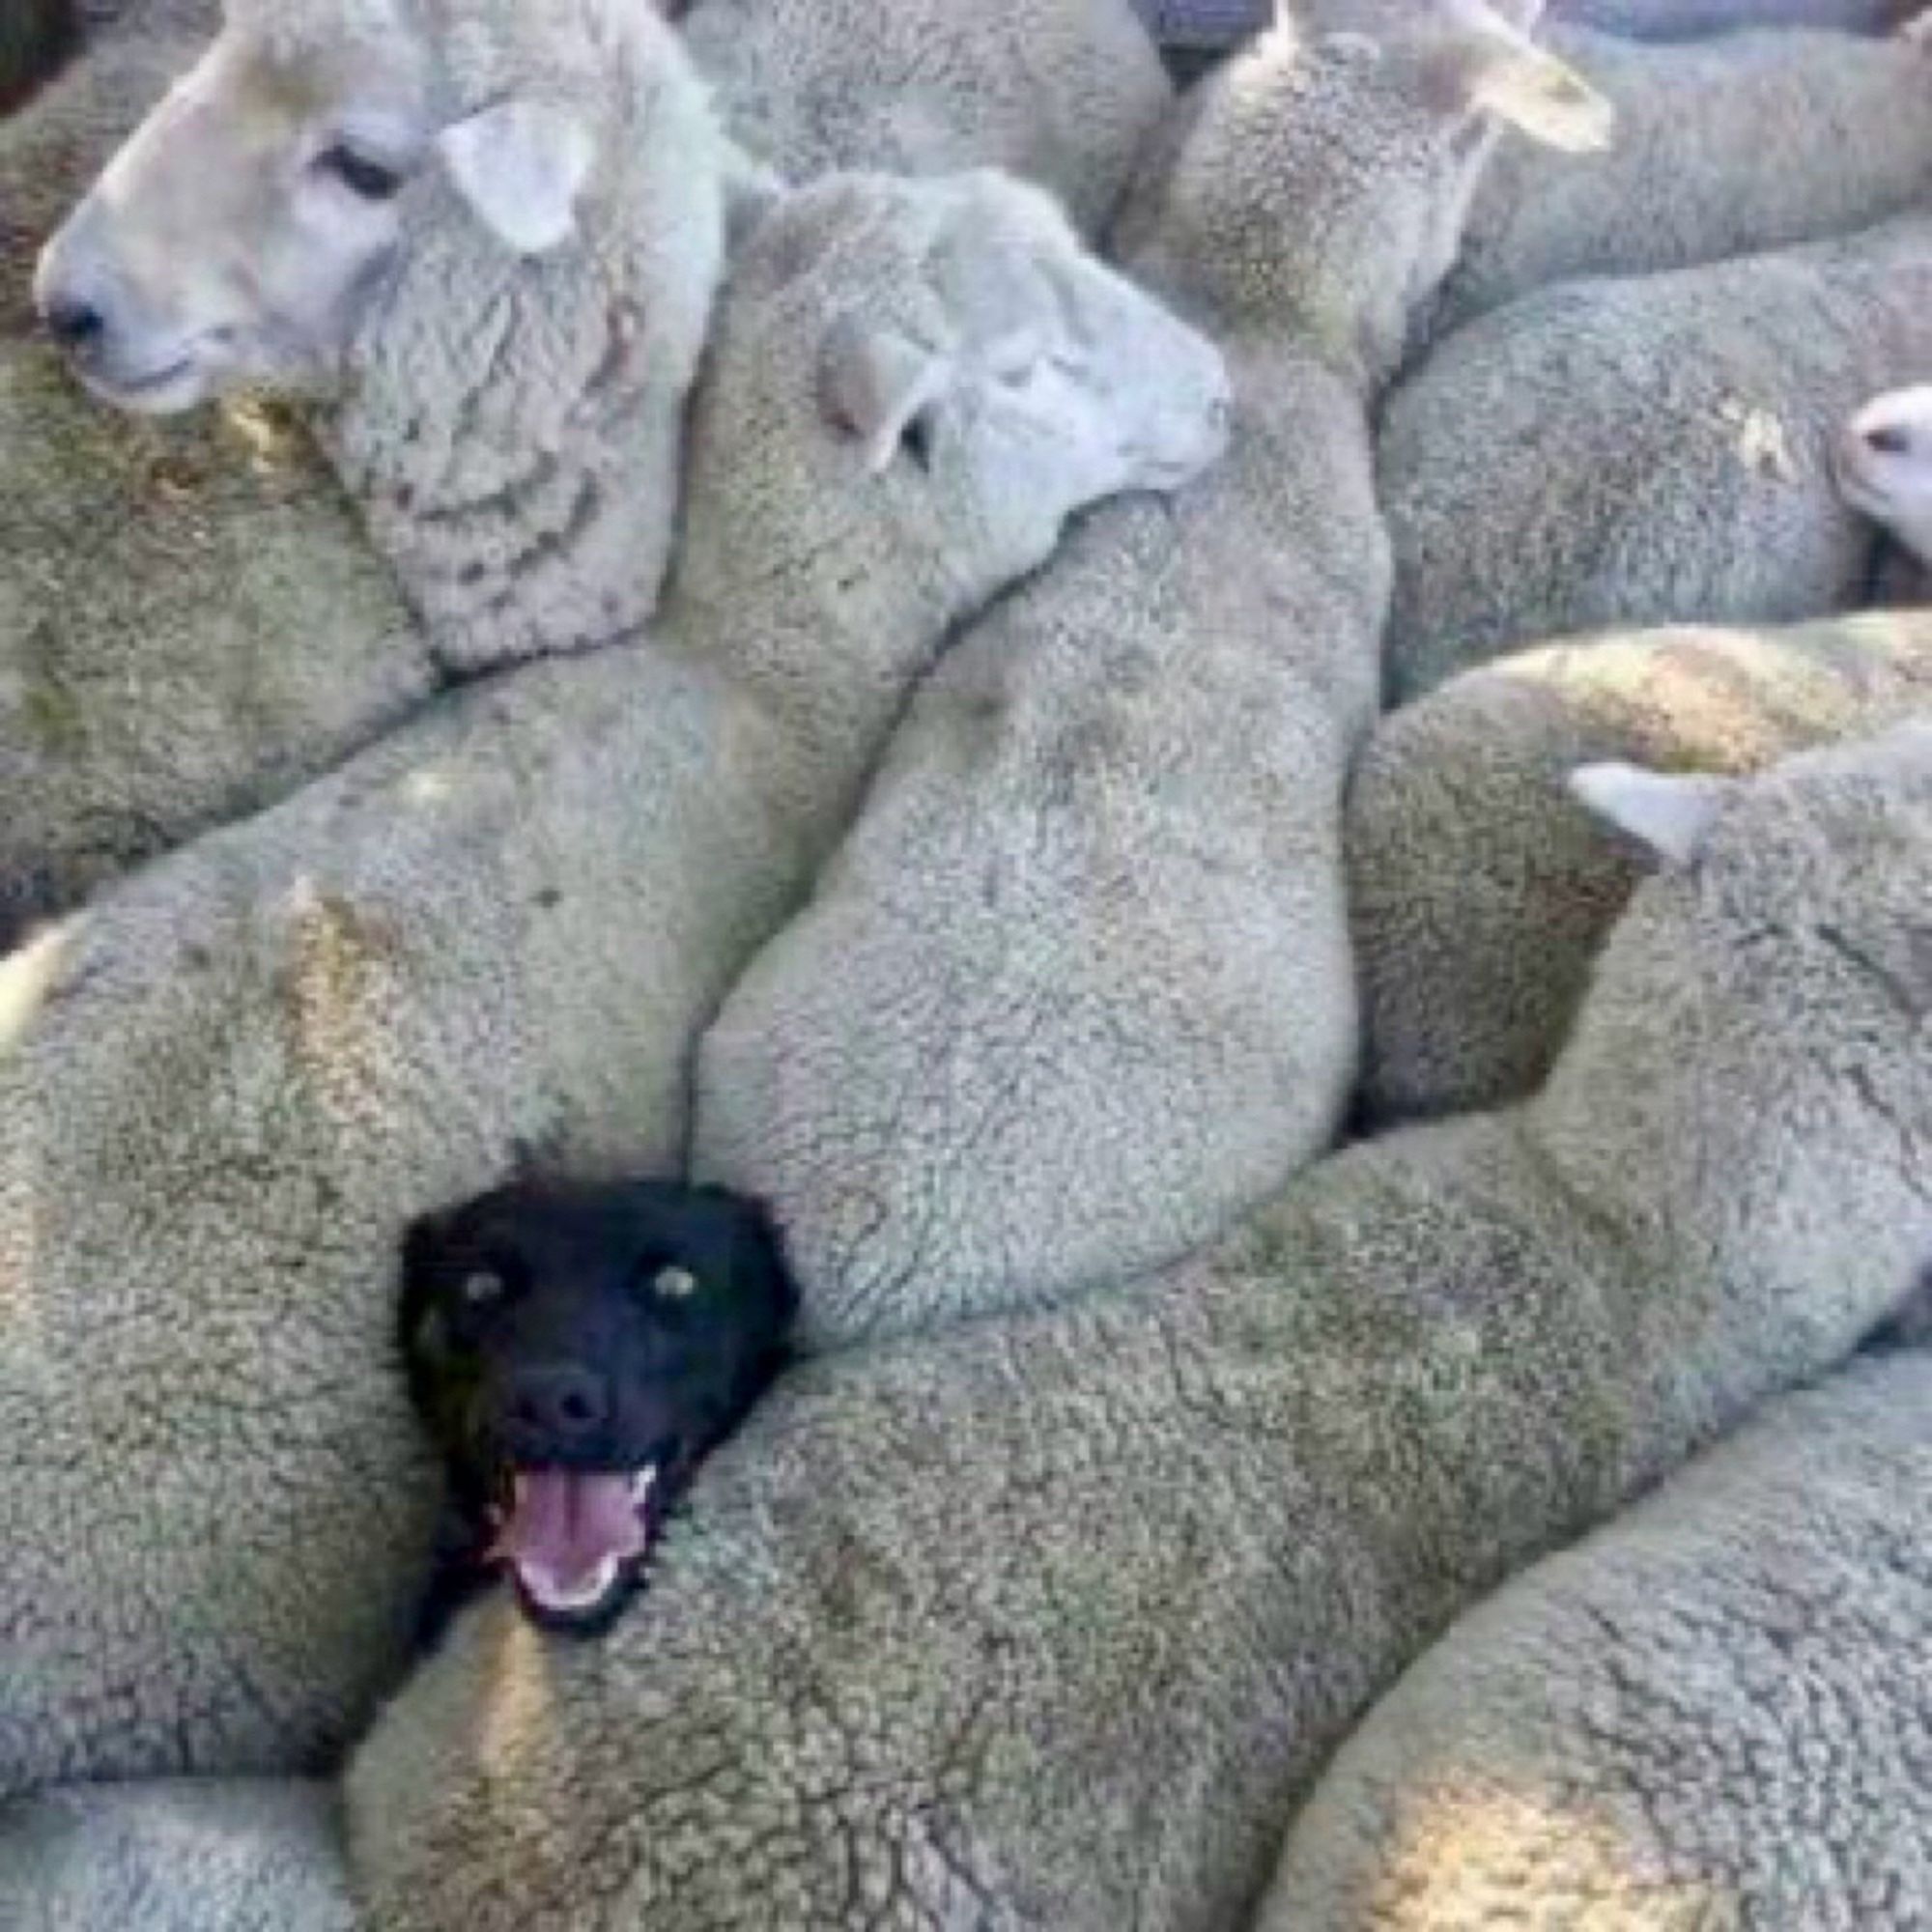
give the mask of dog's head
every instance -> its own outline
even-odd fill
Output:
[[[797,1296],[776,1235],[757,1207],[724,1190],[650,1180],[590,1186],[519,1182],[413,1224],[404,1240],[401,1330],[412,1396],[448,1463],[454,1504],[489,1541],[481,1558],[507,1566],[526,1611],[542,1625],[582,1631],[603,1628],[626,1601],[662,1520],[703,1456],[730,1432],[778,1372]]]

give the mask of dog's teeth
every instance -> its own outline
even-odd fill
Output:
[[[656,1465],[647,1465],[633,1476],[631,1486],[631,1499],[635,1505],[641,1505],[646,1499],[656,1480]]]

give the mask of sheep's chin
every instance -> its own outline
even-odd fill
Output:
[[[213,389],[199,362],[190,356],[131,381],[97,371],[81,370],[81,379],[87,388],[99,400],[120,411],[132,413],[161,415],[185,412],[208,400]]]

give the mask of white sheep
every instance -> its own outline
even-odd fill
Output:
[[[358,1924],[339,1839],[335,1792],[324,1783],[299,1780],[240,1779],[71,1786],[0,1811],[0,1921],[14,1932],[355,1932]]]
[[[104,879],[218,819],[261,806],[347,754],[427,696],[436,679],[430,653],[326,466],[286,414],[242,405],[178,423],[136,422],[88,403],[44,344],[27,341],[32,254],[93,174],[205,43],[214,9],[201,0],[162,6],[152,3],[124,21],[102,22],[83,57],[0,130],[0,449],[10,482],[0,498],[0,785],[10,804],[0,830],[0,950],[10,948],[32,919],[67,910]]]
[[[1508,143],[1477,188],[1458,268],[1445,286],[1435,327],[1440,331],[1539,287],[1585,275],[1651,272],[1795,244],[1867,225],[1918,204],[1932,189],[1932,44],[1923,34],[1880,40],[1818,32],[1762,30],[1699,43],[1650,46],[1578,29],[1557,29],[1548,43],[1614,104],[1618,133],[1607,149],[1589,156],[1557,155],[1528,143]]]
[[[1932,570],[1932,385],[1918,385],[1875,398],[1854,415],[1837,443],[1835,475],[1839,491],[1852,505],[1889,531],[1914,563]]]
[[[636,0],[575,0],[535,10],[517,0],[228,0],[225,26],[204,58],[151,116],[48,246],[36,284],[41,308],[90,385],[118,406],[177,412],[244,381],[321,384],[333,399],[321,424],[327,447],[446,668],[463,673],[633,635],[656,605],[676,510],[680,425],[723,270],[727,195],[740,167],[670,27]]]
[[[1625,757],[1681,773],[1747,774],[1800,749],[1864,732],[1932,708],[1932,610],[1869,613],[1779,630],[1669,629],[1596,635],[1507,657],[1460,676],[1385,720],[1369,742],[1351,781],[1346,821],[1350,911],[1364,1014],[1362,1096],[1373,1124],[1501,1105],[1535,1091],[1562,1046],[1602,944],[1641,873],[1638,859],[1569,793],[1567,773],[1581,761]]]
[[[0,1639],[11,1664],[0,1705],[0,1789],[78,1776],[305,1767],[348,1736],[394,1667],[426,1548],[428,1473],[390,1353],[396,1243],[411,1217],[500,1179],[520,1154],[582,1175],[676,1167],[687,1132],[687,1064],[696,1033],[753,950],[785,918],[842,825],[906,691],[958,620],[1050,552],[1065,515],[1115,489],[1178,481],[1219,450],[1226,381],[1213,349],[1086,251],[1041,191],[985,173],[919,183],[831,176],[779,204],[741,245],[694,408],[683,552],[661,629],[650,639],[481,680],[282,806],[156,863],[0,967],[0,1432],[13,1446],[0,1498]]]
[[[1357,3],[1312,8],[1307,30],[1285,22],[1236,59],[1186,116],[1186,137],[1135,192],[1122,235],[1122,260],[1224,342],[1236,375],[1242,422],[1232,458],[1179,502],[1120,504],[1087,521],[1047,573],[988,614],[916,697],[859,824],[808,909],[737,986],[701,1048],[696,1165],[773,1203],[805,1289],[807,1333],[822,1341],[925,1326],[942,1318],[1055,1296],[1183,1253],[1326,1147],[1353,1076],[1358,1028],[1339,854],[1342,778],[1375,709],[1389,561],[1373,485],[1367,406],[1400,355],[1413,306],[1448,264],[1472,177],[1489,144],[1485,111],[1597,131],[1592,102],[1494,11],[1435,1],[1382,15]]]
[[[1868,1362],[1776,1406],[1580,1548],[1541,1565],[1459,1624],[1390,1693],[1343,1750],[1296,1825],[1259,1927],[1264,1932],[1482,1932],[1497,1926],[1615,1926],[1619,1932],[1676,1932],[1702,1926],[1863,1927],[1918,1925],[1932,1912],[1932,1848],[1923,1828],[1932,1694],[1923,1647],[1932,1620],[1932,1355],[1918,1351]]]
[[[1079,224],[1094,229],[1111,211],[1142,144],[1172,98],[1154,50],[1128,0],[897,0],[884,8],[874,0],[697,0],[681,18],[686,40],[734,135],[756,156],[794,180],[835,168],[864,167],[923,174],[995,165],[1037,181],[1061,196]]]
[[[1451,334],[1388,400],[1378,443],[1378,477],[1398,567],[1387,651],[1391,694],[1403,701],[1513,645],[1611,625],[1793,622],[1856,603],[1871,572],[1874,533],[1836,489],[1833,457],[1845,417],[1870,395],[1914,380],[1932,365],[1932,213],[1918,212],[1844,238],[1665,274],[1568,283],[1531,295]]]
[[[348,1776],[352,1866],[384,1932],[651,1925],[758,1928],[863,1922],[1185,1932],[1242,1923],[1273,1865],[1292,1811],[1350,1725],[1455,1614],[1526,1561],[1600,1520],[1773,1393],[1829,1368],[1902,1299],[1932,1248],[1926,908],[1932,901],[1932,726],[1922,725],[1725,791],[1599,767],[1588,793],[1672,854],[1621,923],[1569,1052],[1526,1108],[1393,1135],[1320,1165],[1204,1257],[1120,1292],[807,1365],[704,1472],[637,1609],[595,1647],[541,1640],[499,1603],[469,1613],[375,1727]]]
[[[1632,38],[1671,41],[1727,34],[1743,28],[1770,26],[1826,28],[1848,32],[1881,33],[1923,0],[1555,0],[1551,11],[1560,18]]]

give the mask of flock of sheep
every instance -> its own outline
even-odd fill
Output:
[[[1223,0],[87,0],[79,56],[0,126],[0,1922],[43,1932],[703,1927],[1882,1927],[1929,1918],[1932,1363],[1914,1289],[1932,1267],[1932,35],[1911,6],[1822,1],[1313,0],[1266,11]],[[391,1350],[399,1230],[523,1165],[695,1172],[771,1201],[805,1286],[807,1360],[709,1468],[635,1608],[598,1644],[551,1641],[489,1600],[413,1672],[404,1652],[437,1497]],[[1178,98],[1147,26],[1206,75]]]

